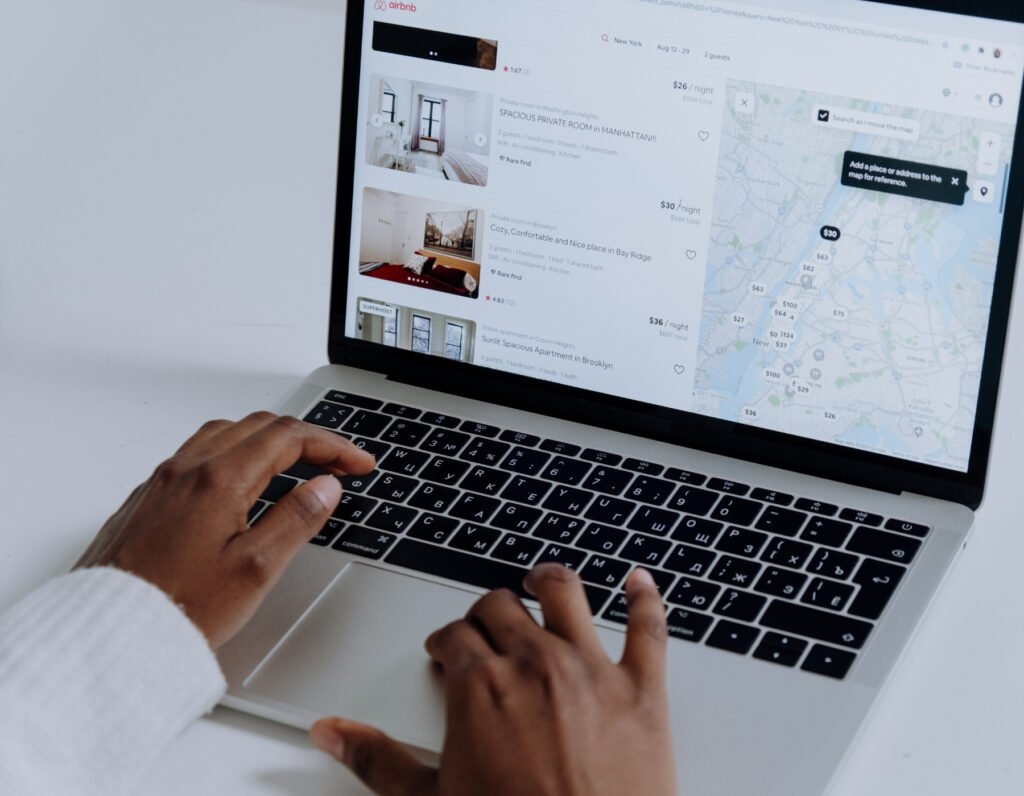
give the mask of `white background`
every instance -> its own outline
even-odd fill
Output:
[[[0,6],[0,528],[0,610],[46,578],[66,570],[126,493],[205,419],[274,407],[309,370],[325,361],[343,13],[342,0],[183,0],[160,4],[110,0],[5,0]],[[974,538],[938,598],[838,782],[835,795],[1012,794],[1022,788],[1024,602],[1020,598],[1024,540],[1018,527],[1019,463],[1024,397],[1024,332],[1019,322],[1010,343],[989,487]],[[148,778],[141,794],[321,794],[358,792],[341,769],[309,748],[302,733],[220,709],[192,727],[168,749]]]

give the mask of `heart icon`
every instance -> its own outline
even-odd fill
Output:
[[[710,135],[709,131],[703,130],[698,132],[698,136],[701,141],[706,141],[709,139]]]
[[[674,366],[674,370],[677,375],[682,375],[686,369],[684,365],[678,364]]]
[[[686,256],[689,260],[694,260],[698,253],[694,250],[690,249],[685,252]]]

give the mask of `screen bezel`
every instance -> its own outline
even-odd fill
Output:
[[[471,364],[450,361],[354,339],[345,335],[352,235],[356,233],[350,222],[353,209],[365,2],[349,2],[346,23],[328,353],[330,362],[384,373],[391,379],[484,401],[543,414],[838,481],[894,493],[909,492],[944,499],[976,508],[982,501],[990,451],[1024,211],[1024,102],[1019,110],[1003,222],[969,466],[965,473],[687,412],[615,397]],[[866,3],[912,7],[1024,23],[1024,10],[1009,11],[996,0],[860,0]]]

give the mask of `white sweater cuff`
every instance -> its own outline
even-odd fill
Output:
[[[63,782],[77,782],[81,793],[124,793],[157,755],[189,722],[211,709],[223,693],[226,684],[204,635],[162,591],[142,579],[114,568],[91,568],[58,577],[33,592],[0,617],[0,709],[12,719],[19,714],[25,743],[50,745],[48,749],[27,749],[22,762],[63,769]],[[9,767],[16,764],[6,755],[0,755],[0,768],[20,779]],[[6,721],[0,720],[0,737],[11,730]]]

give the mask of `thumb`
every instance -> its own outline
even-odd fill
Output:
[[[429,796],[436,792],[437,773],[435,769],[421,763],[401,745],[376,728],[338,718],[324,718],[314,724],[309,735],[313,744],[345,765],[378,796]]]

